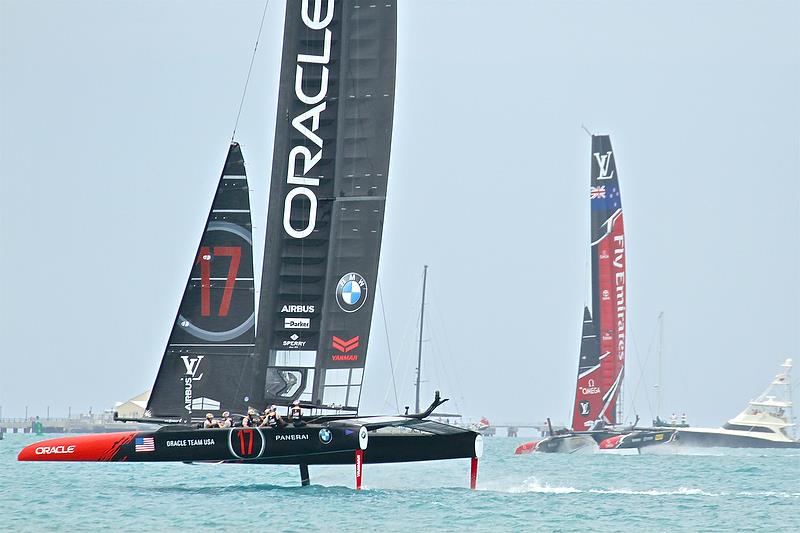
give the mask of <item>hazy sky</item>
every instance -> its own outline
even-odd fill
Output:
[[[654,401],[656,316],[665,311],[663,414],[686,411],[691,422],[717,424],[734,415],[766,386],[785,356],[800,359],[800,7],[797,1],[578,2],[401,0],[399,9],[396,113],[380,279],[401,405],[411,404],[422,265],[430,264],[424,400],[437,388],[457,401],[446,410],[503,421],[567,420],[574,393],[583,304],[587,301],[590,139],[580,126],[611,135],[621,184],[627,234],[629,361],[624,392],[627,419],[636,411],[648,421]],[[4,417],[36,414],[105,409],[152,386],[228,147],[264,1],[76,2],[0,0],[0,403]],[[264,232],[275,115],[283,6],[272,0],[237,134],[251,179],[255,231]],[[364,414],[395,411],[383,317],[377,301],[362,400]]]

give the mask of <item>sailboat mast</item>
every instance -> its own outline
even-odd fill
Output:
[[[422,296],[420,319],[419,337],[418,356],[418,362],[415,389],[416,389],[415,410],[416,414],[420,412],[420,394],[421,372],[422,351],[423,341],[424,314],[427,271],[429,265],[424,265],[423,277]]]
[[[661,412],[662,396],[663,385],[662,382],[662,366],[663,344],[663,311],[658,314],[659,339],[657,365],[657,374],[658,372],[656,388],[656,415],[660,416]]]

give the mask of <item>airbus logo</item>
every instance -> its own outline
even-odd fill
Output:
[[[281,309],[281,313],[299,313],[310,314],[315,312],[315,305],[283,305]]]

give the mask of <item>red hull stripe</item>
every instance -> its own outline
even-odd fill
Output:
[[[530,441],[532,442],[525,443],[517,447],[515,451],[516,455],[532,453],[534,451],[538,441]]]
[[[124,460],[115,456],[121,447],[130,443],[138,432],[125,432],[65,437],[43,441],[29,445],[22,449],[18,456],[18,461],[101,461]]]

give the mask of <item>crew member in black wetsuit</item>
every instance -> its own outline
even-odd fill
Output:
[[[250,407],[246,416],[242,420],[242,427],[255,427],[259,424],[256,423],[255,417],[256,411]]]
[[[283,420],[277,412],[277,405],[273,405],[264,411],[264,417],[261,423],[261,427],[269,427],[275,429],[283,426]]]
[[[295,400],[290,410],[289,416],[289,420],[293,422],[295,427],[301,426],[306,424],[302,420],[302,410],[299,400]]]

